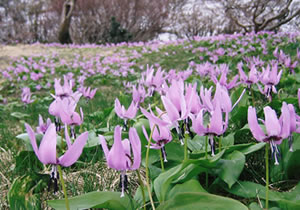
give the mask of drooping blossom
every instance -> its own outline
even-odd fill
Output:
[[[47,118],[46,122],[44,123],[43,119],[41,115],[39,115],[39,125],[36,129],[37,133],[44,134],[45,134],[45,133],[50,125],[51,125],[52,122],[51,122],[50,118]]]
[[[157,109],[159,113],[159,117],[155,116],[151,109],[151,107],[149,107],[150,109],[150,113],[145,110],[146,109],[141,108],[142,113],[148,118],[151,131],[153,129],[152,139],[155,143],[150,142],[152,143],[151,144],[150,148],[156,149],[160,149],[162,152],[163,158],[166,163],[167,161],[167,157],[165,149],[165,145],[171,141],[172,139],[170,128],[171,123],[160,118],[164,115],[166,116],[166,113],[162,113],[162,111],[161,110],[157,108]],[[142,127],[145,138],[149,141],[150,140],[146,130],[144,126]]]
[[[93,99],[96,93],[97,89],[98,88],[92,89],[90,88],[92,87],[82,87],[80,93],[81,91],[82,95],[88,99]]]
[[[25,124],[26,129],[30,139],[33,150],[40,161],[44,164],[51,164],[52,166],[51,176],[51,180],[54,180],[55,186],[55,191],[57,191],[57,181],[58,177],[57,170],[57,164],[65,167],[69,167],[77,161],[81,154],[84,146],[88,138],[88,132],[83,133],[75,140],[73,144],[72,144],[68,135],[67,128],[65,128],[65,136],[67,144],[68,149],[64,154],[57,158],[57,152],[56,148],[57,140],[57,136],[55,126],[52,122],[47,129],[43,137],[39,146],[37,144],[35,134],[31,127],[26,122]]]
[[[300,109],[300,87],[298,90],[298,103]]]
[[[247,77],[246,73],[243,70],[243,63],[241,62],[237,65],[238,71],[239,69],[240,81],[245,84],[246,84],[248,89],[250,89],[252,85],[257,83],[259,80],[259,76],[256,68],[254,64],[252,62],[250,65],[250,70]]]
[[[120,104],[120,102],[117,97],[115,100],[115,111],[117,115],[125,121],[125,126],[128,119],[133,119],[136,115],[138,109],[137,104],[132,101],[128,109],[126,110],[124,106]]]
[[[190,116],[192,120],[192,127],[197,134],[201,136],[208,136],[209,138],[209,143],[211,148],[212,156],[216,155],[215,154],[215,150],[214,137],[222,135],[226,130],[228,125],[228,114],[227,112],[224,122],[223,119],[220,103],[218,101],[214,109],[211,113],[211,115],[208,111],[207,113],[203,108],[199,113],[195,118],[193,115]],[[205,112],[210,115],[210,119],[209,124],[205,124],[204,120],[204,116]]]
[[[141,143],[139,137],[135,128],[129,128],[129,140],[127,139],[122,140],[121,135],[121,127],[116,125],[114,133],[114,142],[110,150],[108,149],[106,141],[104,136],[100,135],[99,138],[102,147],[107,161],[107,165],[111,168],[121,171],[121,182],[122,188],[121,197],[125,196],[124,195],[125,188],[126,170],[135,170],[140,167],[141,159]]]
[[[133,85],[132,96],[133,101],[139,106],[139,104],[143,102],[146,96],[146,91],[143,85],[139,84],[137,88],[135,85]]]
[[[151,96],[152,96],[155,90],[158,91],[159,91],[162,85],[165,80],[165,74],[163,70],[159,67],[154,76],[154,70],[153,66],[150,66],[150,68],[147,64],[147,68],[146,73],[145,75],[142,75],[142,81],[145,85],[145,86],[149,88],[148,91],[148,95]]]
[[[300,122],[297,122],[300,117],[296,114],[294,106],[291,104],[286,105],[288,106],[290,117],[290,122],[289,120],[290,128],[290,134],[288,138],[289,142],[288,141],[289,145],[289,148],[292,153],[293,150],[293,146],[292,148],[293,140],[293,132],[295,132],[300,133]]]
[[[232,80],[229,82],[227,82],[227,76],[229,72],[229,66],[226,64],[221,64],[220,66],[216,66],[216,70],[214,71],[222,73],[218,81],[216,74],[211,74],[211,78],[212,80],[215,84],[219,83],[220,85],[224,86],[229,90],[235,87],[240,83],[237,81],[239,77],[238,75],[234,76]]]
[[[286,138],[290,135],[290,112],[288,107],[286,103],[284,102],[281,109],[281,115],[279,119],[278,118],[275,111],[269,106],[264,107],[265,120],[261,120],[264,124],[266,128],[266,134],[258,123],[258,119],[256,113],[256,109],[251,106],[248,109],[248,124],[253,136],[257,141],[261,141],[265,142],[270,143],[271,147],[272,153],[275,159],[275,164],[279,164],[278,159],[279,149],[278,151],[277,145],[281,144],[282,140]]]
[[[61,83],[61,79],[54,79],[54,85],[55,91],[55,95],[61,98],[61,99],[65,97],[70,97],[72,94],[73,93],[72,88],[72,83],[70,79],[69,81],[66,75],[64,75],[64,83],[63,85],[59,84]]]
[[[35,101],[32,99],[31,98],[32,94],[29,87],[25,87],[23,88],[22,89],[21,99],[24,104],[29,104]]]
[[[260,76],[260,81],[265,85],[263,90],[260,89],[261,93],[265,95],[269,100],[270,102],[272,99],[272,93],[277,93],[276,87],[275,87],[279,82],[281,77],[282,71],[282,69],[278,74],[278,63],[274,62],[273,61],[272,68],[273,69],[269,69],[271,68],[269,64],[265,69],[263,66],[263,71]],[[259,88],[261,87],[259,86],[258,86]]]
[[[71,137],[76,139],[75,126],[81,125],[83,122],[83,112],[81,106],[80,109],[80,115],[75,111],[77,104],[78,103],[74,101],[70,101],[66,99],[63,99],[60,104],[61,109],[60,110],[60,118],[61,122],[65,124],[70,126]]]

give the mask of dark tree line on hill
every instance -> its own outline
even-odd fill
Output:
[[[80,43],[98,43],[132,41],[147,41],[155,38],[160,34],[166,32],[180,37],[206,36],[224,33],[247,32],[256,32],[267,30],[276,32],[288,27],[296,30],[300,30],[300,0],[219,0],[161,0],[157,1],[147,0],[53,0],[49,1],[45,0],[38,1],[30,0],[0,0],[0,43],[13,43],[20,42],[24,43],[43,42]]]

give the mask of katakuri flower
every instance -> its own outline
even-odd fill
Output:
[[[223,119],[221,107],[219,102],[218,101],[213,111],[205,113],[210,113],[210,120],[209,124],[205,125],[204,122],[204,117],[205,111],[206,110],[202,109],[201,110],[197,116],[195,118],[192,114],[190,116],[192,120],[192,127],[193,129],[198,135],[203,136],[208,136],[209,138],[209,143],[211,147],[212,156],[216,155],[215,154],[215,151],[214,136],[219,136],[223,134],[226,131],[228,123],[228,113],[226,113],[225,117],[225,121],[223,121]]]
[[[277,145],[281,144],[282,140],[286,138],[290,135],[290,112],[288,107],[285,101],[282,106],[280,119],[278,119],[275,111],[271,107],[267,106],[264,109],[265,121],[260,119],[264,124],[266,128],[266,134],[258,123],[258,121],[255,108],[251,106],[248,109],[248,124],[253,136],[257,141],[261,141],[265,142],[270,143],[273,155],[275,159],[275,165],[279,164],[278,159],[279,151]]]
[[[25,125],[32,147],[38,159],[44,164],[51,164],[52,166],[51,179],[55,181],[56,185],[57,185],[58,174],[57,173],[57,164],[65,167],[69,167],[77,161],[81,154],[84,146],[88,138],[88,132],[83,133],[75,140],[73,144],[71,143],[70,138],[67,131],[67,128],[65,128],[65,135],[66,141],[68,148],[66,152],[61,156],[57,158],[57,152],[56,148],[57,142],[57,136],[54,123],[50,124],[43,137],[39,146],[38,147],[34,131],[32,129],[26,122]],[[57,186],[54,188],[57,189]]]
[[[100,135],[99,138],[102,147],[107,161],[107,165],[111,168],[121,171],[121,180],[122,190],[121,197],[125,196],[124,195],[125,187],[126,174],[126,170],[136,170],[140,167],[141,159],[141,143],[139,137],[135,128],[129,128],[129,140],[127,139],[122,140],[121,135],[121,127],[116,125],[114,133],[114,142],[110,150],[108,149],[106,141],[104,136]]]

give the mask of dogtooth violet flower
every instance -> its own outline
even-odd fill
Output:
[[[263,71],[260,76],[260,81],[265,85],[264,90],[261,90],[260,86],[258,86],[261,93],[265,95],[269,100],[270,102],[272,99],[272,92],[275,93],[277,93],[276,87],[275,87],[279,82],[281,77],[282,71],[282,69],[278,74],[278,64],[277,62],[273,62],[272,67],[272,69],[269,68],[271,68],[269,64],[265,69],[263,66]]]
[[[89,99],[93,99],[96,93],[97,89],[98,88],[92,89],[90,88],[92,87],[83,87],[79,90],[85,98]]]
[[[121,171],[121,184],[122,188],[121,197],[125,196],[124,195],[125,187],[127,178],[126,174],[126,170],[135,170],[140,167],[141,159],[141,143],[139,137],[135,128],[129,128],[129,140],[127,139],[122,140],[121,135],[121,128],[119,125],[115,127],[114,136],[114,142],[110,150],[108,149],[106,141],[104,136],[100,135],[99,138],[102,147],[107,161],[107,165],[111,168]]]
[[[136,115],[138,108],[138,104],[133,101],[131,103],[128,109],[126,110],[124,106],[120,104],[120,102],[117,97],[115,100],[115,111],[118,116],[122,119],[124,119],[125,127],[128,119],[133,119]]]
[[[84,146],[88,138],[88,132],[83,133],[75,140],[73,144],[71,143],[70,138],[67,131],[67,128],[65,128],[65,136],[68,149],[62,156],[58,157],[57,156],[56,143],[57,145],[57,136],[54,123],[50,124],[43,137],[39,146],[38,147],[34,131],[32,129],[26,122],[25,125],[33,150],[40,161],[44,164],[51,164],[52,166],[51,176],[51,180],[54,180],[55,185],[55,189],[57,189],[57,181],[58,177],[57,168],[57,164],[65,167],[69,167],[77,161],[81,154]]]
[[[266,128],[266,134],[258,123],[258,121],[255,108],[251,106],[248,109],[248,124],[254,138],[259,141],[270,143],[271,147],[272,154],[275,159],[275,165],[279,164],[278,159],[279,151],[277,145],[281,144],[282,140],[287,138],[290,134],[290,112],[287,104],[284,102],[281,109],[281,115],[278,120],[276,113],[272,108],[268,106],[264,107],[265,120],[261,120],[264,124]]]
[[[148,118],[151,130],[153,129],[152,139],[155,143],[150,142],[151,144],[150,148],[155,149],[160,149],[162,153],[164,161],[165,162],[167,162],[167,155],[165,149],[165,145],[171,141],[172,139],[171,131],[170,130],[170,126],[171,124],[165,121],[154,115],[150,107],[150,113],[145,110],[146,109],[141,108],[142,113]],[[144,126],[142,126],[143,132],[145,137],[149,142],[150,140],[146,130]],[[157,108],[160,112],[160,115],[164,115],[161,110]]]
[[[257,83],[259,80],[259,76],[256,68],[254,64],[252,63],[250,63],[250,70],[247,77],[246,73],[243,70],[243,63],[241,62],[239,63],[238,63],[237,67],[239,71],[240,79],[242,83],[246,84],[248,89],[250,89],[252,85]]]
[[[215,154],[214,136],[218,136],[223,134],[226,131],[228,123],[228,113],[226,113],[225,121],[223,121],[222,111],[221,109],[220,102],[217,102],[215,107],[213,111],[211,112],[206,112],[203,108],[196,117],[192,115],[190,115],[190,116],[192,120],[192,127],[193,129],[198,135],[203,136],[208,136],[209,138],[209,143],[211,148],[212,156],[216,155]],[[209,124],[205,125],[204,120],[204,114],[206,113],[210,113],[210,119]]]
[[[51,103],[48,109],[49,113],[54,116],[55,116],[55,123],[57,131],[59,131],[61,128],[60,124],[62,108],[64,105],[63,104],[70,106],[68,107],[73,107],[73,109],[74,111],[79,100],[82,95],[80,92],[74,92],[76,93],[72,93],[70,96],[66,97],[68,96],[62,98],[58,96],[51,95],[55,100]]]
[[[32,94],[29,87],[26,87],[22,88],[22,90],[21,99],[24,104],[29,104],[33,102],[35,100],[31,99]]]
[[[299,119],[299,116],[296,114],[294,106],[291,104],[289,104],[287,105],[289,110],[290,116],[290,134],[288,138],[289,148],[292,153],[293,149],[292,147],[293,141],[293,132],[295,132],[300,133],[300,125],[298,121],[297,123],[297,119]]]
[[[47,130],[48,128],[51,124],[52,123],[50,119],[48,118],[47,117],[47,121],[44,123],[43,119],[41,115],[39,115],[39,125],[36,129],[37,133],[44,134]]]
[[[77,104],[78,103],[73,100],[70,101],[65,98],[66,99],[61,100],[60,105],[60,118],[62,122],[63,123],[69,125],[70,125],[71,136],[72,138],[76,138],[75,128],[73,128],[77,125],[81,125],[83,121],[83,112],[81,106],[80,109],[80,115],[76,112],[75,111]]]

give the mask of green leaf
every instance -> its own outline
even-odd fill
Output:
[[[88,134],[88,139],[84,147],[87,148],[88,148],[100,145],[100,142],[98,137],[94,131],[89,131]]]
[[[199,210],[207,209],[212,210],[218,210],[226,208],[224,209],[237,210],[247,210],[248,208],[244,205],[238,201],[233,199],[215,195],[203,192],[192,192],[186,193],[178,193],[174,198],[167,201],[161,204],[157,209],[158,210],[165,210],[169,209],[184,210],[188,209]]]
[[[112,210],[126,210],[135,209],[131,199],[126,195],[126,196],[121,198],[119,192],[91,192],[78,196],[70,198],[69,197],[70,209],[73,210],[83,209],[96,208],[104,208]],[[65,210],[66,206],[65,205],[65,201],[66,200],[63,199],[59,200],[53,200],[47,201],[49,206],[57,210]]]
[[[160,202],[165,201],[167,194],[168,193],[170,189],[172,184],[177,184],[178,182],[182,182],[187,181],[198,174],[208,171],[209,168],[213,168],[217,165],[217,161],[221,158],[224,153],[224,149],[223,151],[219,153],[215,156],[207,159],[206,158],[202,158],[197,160],[189,160],[185,161],[181,164],[174,167],[160,174],[154,181],[154,190],[156,195]]]
[[[188,142],[188,147],[194,154],[194,152],[197,153],[195,152],[205,151],[205,138],[207,137],[203,136],[196,135],[194,138],[189,141]]]
[[[30,139],[27,133],[23,133],[18,135],[17,134],[16,138],[22,140],[23,140],[23,142],[25,146],[25,150],[28,151],[33,151],[31,144]],[[37,142],[40,142],[43,136],[42,134],[35,134],[35,135]]]
[[[143,206],[144,205],[143,200],[142,190],[141,186],[139,186],[134,196],[134,200],[141,206]],[[148,194],[146,186],[143,187],[143,188],[145,196],[145,201],[147,204],[150,199],[149,198],[149,194]]]
[[[223,181],[227,183],[229,188],[237,181],[244,167],[245,161],[245,155],[242,153],[238,151],[235,151],[225,156],[223,160],[222,158],[218,163],[219,166],[217,167],[216,171],[219,176]]]
[[[26,117],[30,117],[30,115],[24,113],[18,112],[14,112],[10,114],[11,116],[16,118],[19,119],[24,119]]]
[[[269,193],[269,200],[272,201],[276,202],[278,206],[282,209],[288,209],[292,210],[296,209],[300,209],[300,196],[299,198],[300,190],[300,183],[298,183],[298,184],[292,191],[288,192],[279,192],[270,190]],[[231,189],[227,188],[225,188],[227,191],[235,195],[240,196],[246,198],[255,198],[259,197],[261,199],[266,199],[265,194],[266,196],[265,190],[265,186],[251,182],[242,181],[240,182],[235,184]]]
[[[188,181],[181,184],[177,184],[172,188],[167,197],[167,201],[168,200],[175,196],[179,193],[188,192],[208,192],[200,185],[199,181],[195,180],[196,179],[192,179]]]

